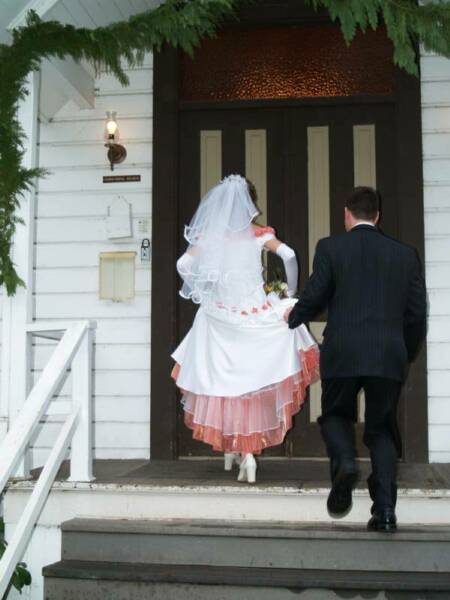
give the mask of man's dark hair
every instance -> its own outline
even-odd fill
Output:
[[[350,196],[346,203],[346,207],[356,219],[367,220],[374,221],[380,209],[381,200],[379,192],[373,188],[369,187],[356,187]]]

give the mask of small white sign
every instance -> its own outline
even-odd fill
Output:
[[[122,196],[117,196],[113,202],[108,207],[106,221],[106,234],[109,239],[132,237],[132,223],[131,206],[127,200]]]

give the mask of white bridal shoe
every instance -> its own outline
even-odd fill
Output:
[[[257,466],[256,461],[253,455],[249,453],[245,455],[242,460],[240,466],[238,477],[238,481],[241,482],[247,481],[249,483],[255,483],[256,479],[256,472]]]
[[[227,471],[231,471],[233,466],[233,464],[235,464],[239,465],[241,462],[241,458],[239,453],[235,452],[231,453],[224,453],[224,470]]]

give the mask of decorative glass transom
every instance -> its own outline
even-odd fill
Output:
[[[183,54],[181,69],[181,99],[185,101],[224,101],[372,95],[387,95],[393,92],[394,67],[392,60],[393,47],[383,28],[374,31],[358,32],[351,45],[347,47],[339,28],[332,24],[254,29],[234,29],[221,32],[216,38],[205,39],[195,52],[194,59]]]

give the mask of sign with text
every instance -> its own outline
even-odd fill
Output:
[[[111,183],[132,182],[140,182],[141,180],[141,175],[113,175],[109,176],[103,176],[103,183]]]

